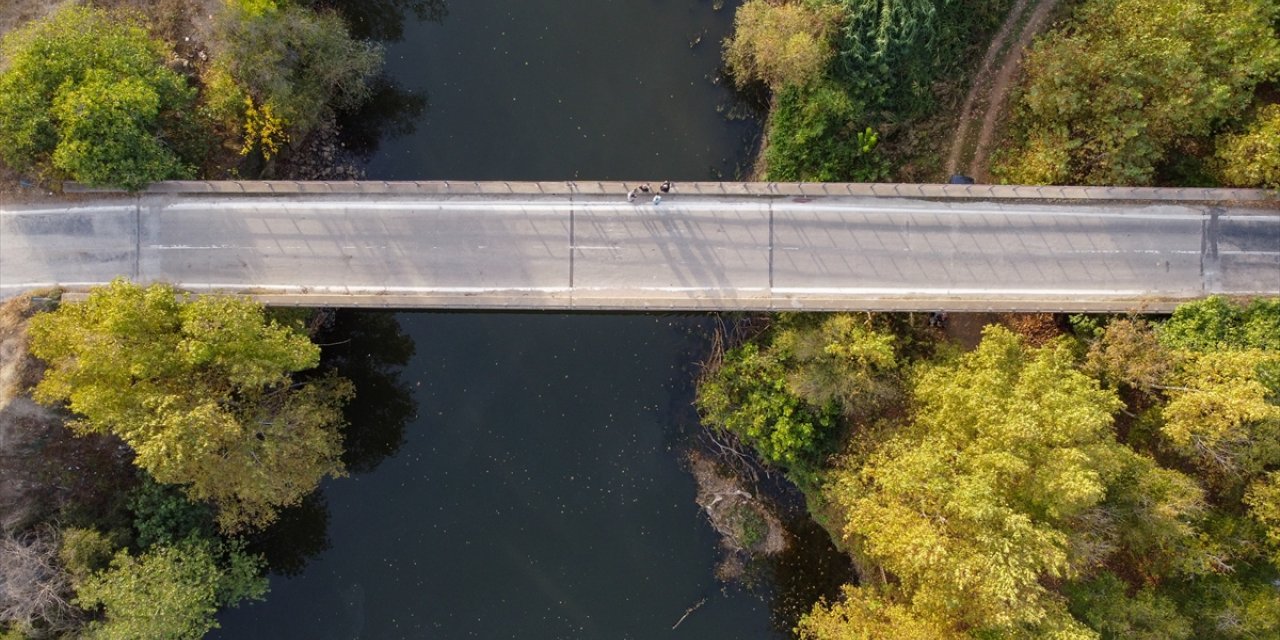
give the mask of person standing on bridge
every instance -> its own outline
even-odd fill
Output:
[[[634,202],[637,196],[635,188],[628,192],[627,197],[627,202]]]
[[[661,203],[662,199],[661,195],[655,195],[653,198],[653,203],[654,205],[658,205]]]
[[[644,183],[639,186],[640,192],[647,194],[651,192],[651,188],[648,183]]]
[[[662,182],[659,188],[660,193],[666,194],[670,192],[672,186],[670,180],[665,180],[667,181]]]

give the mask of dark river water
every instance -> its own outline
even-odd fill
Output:
[[[214,639],[543,638],[782,638],[795,613],[843,578],[819,550],[827,545],[811,526],[799,552],[750,588],[719,583],[712,572],[720,556],[716,535],[694,504],[695,483],[682,466],[682,454],[699,430],[692,406],[693,380],[717,322],[709,316],[467,313],[340,313],[324,338],[337,344],[326,351],[357,383],[359,397],[349,412],[348,461],[352,476],[325,482],[321,494],[284,516],[281,526],[254,543],[276,568],[267,601],[227,611]],[[441,19],[438,3],[378,0],[351,10],[359,30],[386,39],[391,87],[381,115],[413,102],[397,90],[427,96],[426,107],[397,114],[414,131],[384,138],[370,157],[367,174],[373,179],[730,179],[752,154],[758,123],[728,116],[735,99],[715,78],[721,40],[728,31],[736,2],[714,11],[710,0],[469,1],[450,4]],[[401,21],[387,11],[417,7]],[[706,600],[673,631],[684,612]]]

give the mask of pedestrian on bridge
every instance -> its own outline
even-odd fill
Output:
[[[671,182],[668,180],[662,183],[659,188],[660,192],[664,194],[669,193],[672,187]]]

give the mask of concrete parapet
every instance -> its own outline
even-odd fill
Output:
[[[940,200],[973,200],[1062,201],[1066,200],[1222,203],[1240,203],[1271,208],[1280,206],[1276,192],[1256,189],[1042,186],[863,183],[675,182],[673,195],[788,197],[874,197]],[[490,181],[343,181],[321,182],[291,181],[169,181],[152,184],[142,193],[174,195],[308,195],[431,196],[466,195],[520,197],[549,196],[621,196],[644,181],[576,181],[554,182]],[[68,182],[64,189],[72,193],[110,193],[118,190],[91,188]],[[649,181],[655,192],[658,182]]]

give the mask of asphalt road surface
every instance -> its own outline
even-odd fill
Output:
[[[255,293],[268,302],[336,306],[577,309],[858,309],[1160,310],[1207,294],[1280,295],[1280,214],[1274,210],[1171,204],[1132,205],[1092,202],[1039,203],[913,200],[900,198],[668,195],[660,204],[611,196],[383,195],[203,196],[154,194],[61,206],[5,206],[0,212],[0,298],[55,284],[78,290],[122,276],[138,282],[164,281],[191,290]]]

